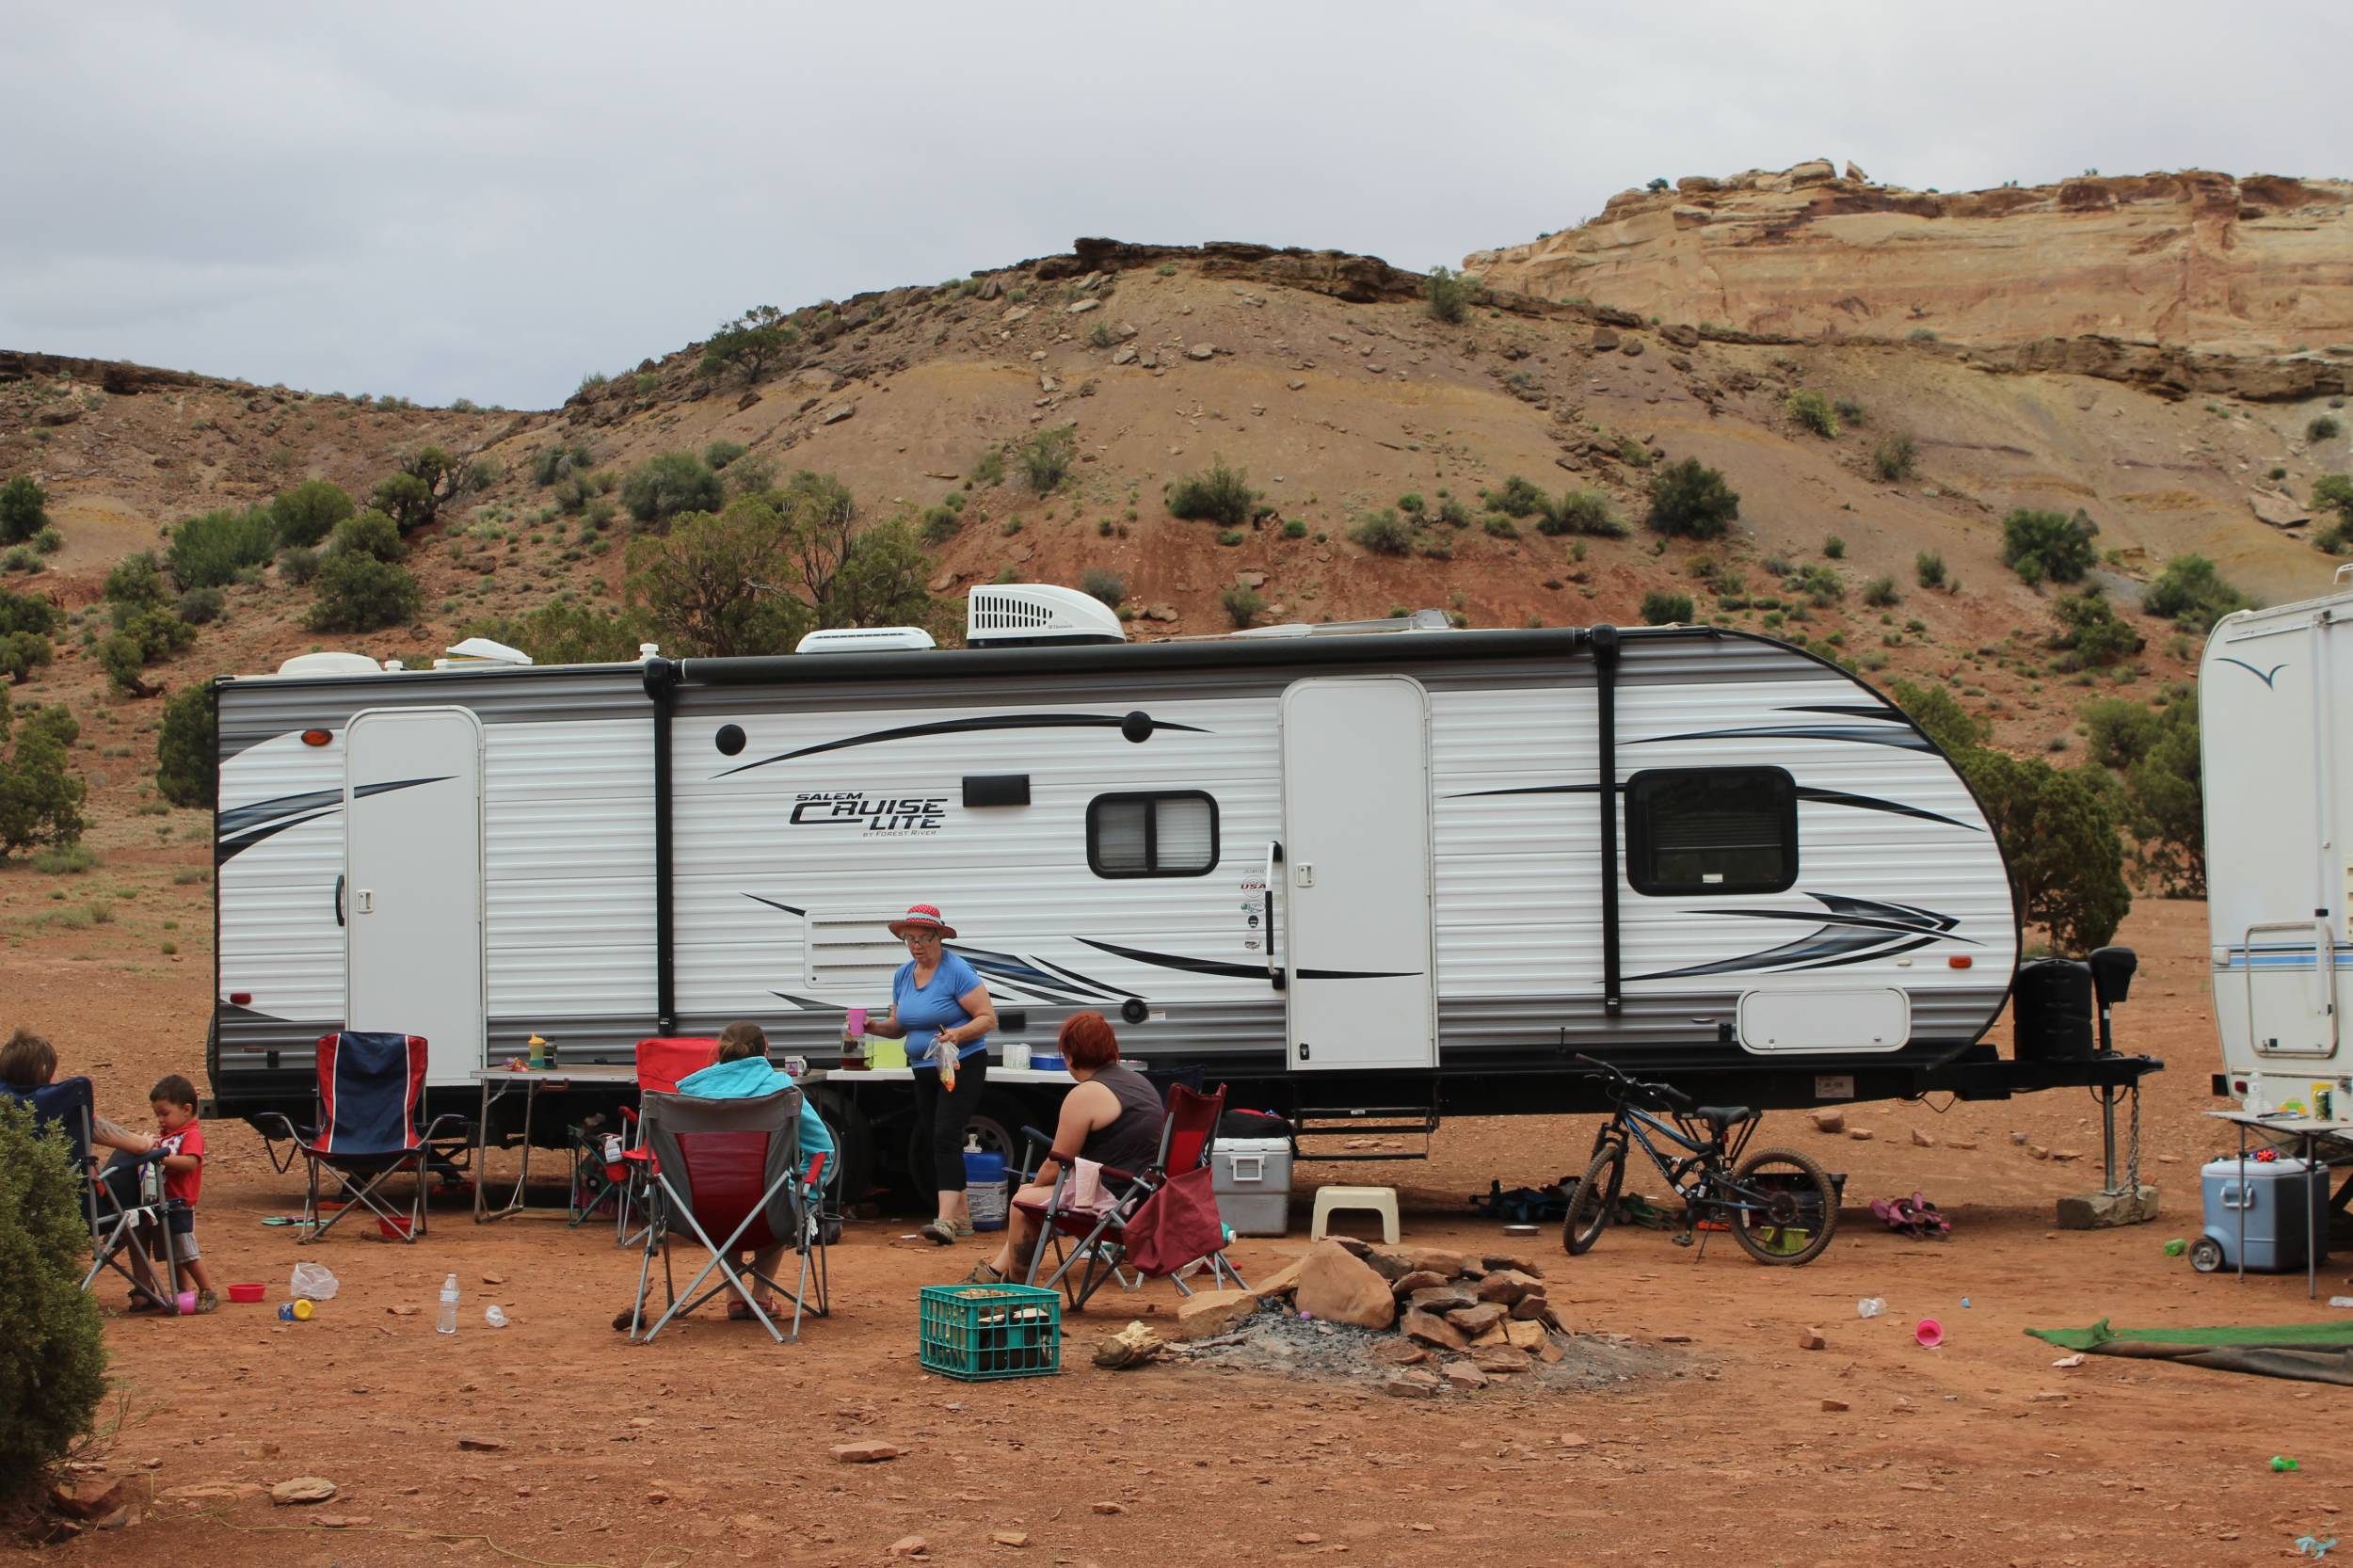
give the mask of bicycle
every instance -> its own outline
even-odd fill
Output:
[[[1610,1120],[1596,1135],[1594,1155],[1572,1193],[1562,1233],[1563,1246],[1572,1256],[1589,1252],[1615,1215],[1630,1144],[1640,1144],[1684,1207],[1684,1227],[1674,1241],[1688,1247],[1701,1227],[1719,1224],[1759,1263],[1791,1267],[1811,1261],[1827,1248],[1837,1226],[1838,1200],[1833,1182],[1816,1160],[1795,1151],[1769,1148],[1742,1159],[1760,1114],[1751,1108],[1698,1106],[1673,1085],[1638,1080],[1615,1066],[1580,1054],[1577,1060],[1601,1070],[1592,1075],[1608,1082],[1614,1107]],[[1655,1139],[1667,1140],[1680,1154],[1663,1154]]]

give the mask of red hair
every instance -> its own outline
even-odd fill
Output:
[[[1118,1046],[1114,1032],[1101,1012],[1086,1011],[1076,1014],[1066,1020],[1059,1032],[1058,1044],[1069,1065],[1093,1071],[1111,1065],[1118,1060]]]

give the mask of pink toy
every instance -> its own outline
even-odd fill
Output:
[[[1915,1326],[1915,1340],[1923,1349],[1933,1349],[1941,1345],[1943,1338],[1942,1323],[1934,1318],[1923,1318]]]

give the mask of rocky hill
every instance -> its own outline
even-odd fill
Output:
[[[2209,360],[2146,359],[2082,338],[1971,349],[1948,341],[1808,339],[1721,326],[1721,308],[1689,320],[1507,289],[1499,262],[1459,322],[1433,315],[1420,279],[1369,258],[1233,245],[1179,249],[1085,240],[1069,251],[942,284],[894,288],[792,312],[798,342],[757,376],[700,374],[700,344],[600,380],[550,412],[424,409],[31,354],[0,355],[0,477],[29,472],[47,488],[64,548],[5,585],[46,592],[79,617],[24,696],[115,711],[90,655],[106,567],[183,518],[323,475],[360,494],[426,441],[502,464],[504,477],[411,541],[425,604],[418,626],[324,638],[300,623],[311,592],[271,570],[227,590],[226,615],[152,677],[168,687],[327,644],[414,658],[480,619],[525,611],[564,593],[610,601],[619,593],[627,522],[592,537],[533,474],[540,452],[585,443],[597,467],[618,475],[659,455],[738,442],[753,471],[838,473],[872,518],[935,513],[936,593],[1002,574],[1074,584],[1090,571],[1120,579],[1140,636],[1223,630],[1222,590],[1254,585],[1272,618],[1352,618],[1435,605],[1480,626],[1638,621],[1648,592],[1689,594],[1694,616],[1812,640],[1874,676],[1949,680],[2019,748],[2077,750],[2075,709],[2121,681],[2150,690],[2186,672],[2193,639],[2143,618],[2144,652],[2100,674],[2071,674],[2052,649],[2053,602],[2000,565],[2000,518],[2014,506],[2086,511],[2100,526],[2101,581],[2129,615],[2142,584],[2173,555],[2201,552],[2241,585],[2274,599],[2322,591],[2333,563],[2309,544],[2301,502],[2321,472],[2346,468],[2343,436],[2312,440],[2308,426],[2341,394],[2340,362],[2316,354],[2297,389],[2189,389]],[[1716,545],[1670,544],[1640,527],[1657,464],[1689,456],[1721,470],[1741,497],[1738,524]],[[1550,494],[1590,489],[1632,526],[1626,537],[1556,537],[1486,504],[1517,476]],[[1162,488],[1220,459],[1247,471],[1261,514],[1239,529],[1171,517]],[[1077,444],[1070,478],[1049,494],[989,473],[991,450],[1065,425]],[[1348,537],[1364,515],[1422,517],[1412,555],[1374,554]],[[1836,436],[1809,430],[1789,408],[1801,390],[1845,408]],[[1880,449],[1907,437],[1916,462],[1884,478]],[[1948,586],[1920,584],[1923,553],[1944,560]]]
[[[1577,296],[1661,319],[1797,338],[1900,338],[1922,332],[1966,345],[2010,347],[2090,335],[2235,359],[2327,354],[2353,360],[2353,183],[2190,170],[1947,194],[1873,184],[1850,162],[1841,176],[1826,159],[1780,171],[1685,179],[1612,196],[1599,218],[1524,244],[1468,256],[1465,268],[1492,285],[1554,298]]]

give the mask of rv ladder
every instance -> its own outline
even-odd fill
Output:
[[[1300,1159],[1337,1162],[1428,1159],[1430,1141],[1440,1121],[1435,1106],[1399,1107],[1300,1109],[1293,1114],[1293,1145]],[[1400,1138],[1419,1140],[1419,1147],[1399,1148],[1369,1145]]]

